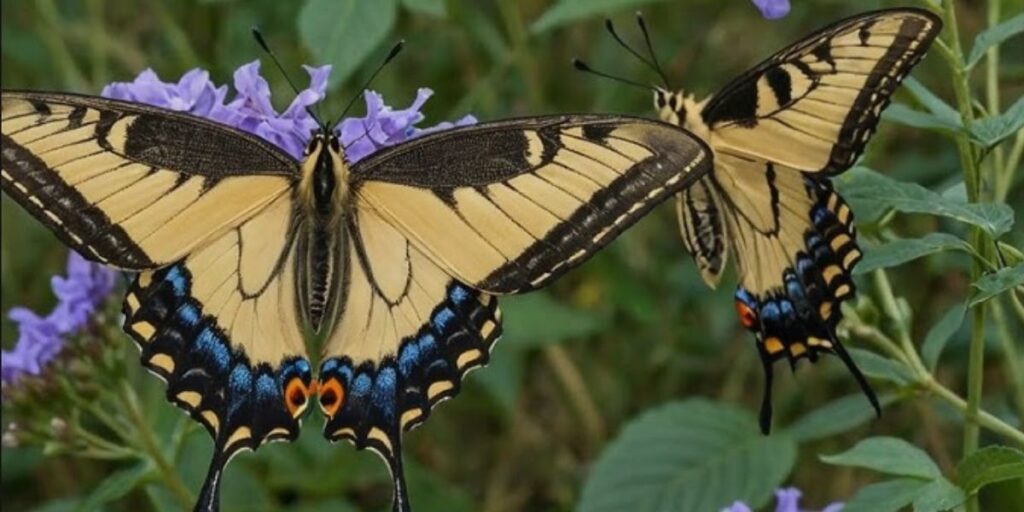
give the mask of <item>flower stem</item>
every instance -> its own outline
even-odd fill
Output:
[[[160,449],[139,407],[137,396],[127,381],[123,381],[121,388],[121,400],[134,426],[142,445],[141,447],[157,467],[169,489],[184,509],[191,509],[195,502],[195,498],[185,485],[176,470],[169,463]]]
[[[898,306],[889,280],[885,271],[880,269],[873,273],[874,280],[881,302],[882,310],[896,323],[897,340],[904,355],[904,361],[908,363],[913,371],[920,376],[930,374],[919,357],[917,351],[912,342],[909,330],[908,321],[901,312]]]

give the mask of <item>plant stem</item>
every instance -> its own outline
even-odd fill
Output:
[[[1024,448],[1024,432],[1008,424],[997,417],[985,411],[979,411],[976,416],[972,418],[969,411],[969,403],[936,381],[929,375],[922,383],[928,390],[966,415],[966,419],[986,428],[992,432],[1000,435]]]
[[[974,149],[969,139],[974,117],[968,79],[968,73],[965,69],[954,0],[942,2],[945,26],[952,54],[951,65],[954,90],[961,119],[964,129],[956,133],[956,141],[965,179],[967,195],[970,202],[981,202],[984,189],[984,184],[978,168]],[[979,409],[983,388],[985,319],[987,306],[983,303],[972,308],[967,379],[967,401],[965,411],[962,458],[977,450],[979,443],[979,424],[981,420]],[[985,258],[989,241],[978,227],[971,230],[971,243]],[[977,260],[973,260],[971,270],[972,281],[976,281],[983,275],[983,268]],[[968,499],[965,506],[968,512],[978,511],[978,502],[976,496]],[[1023,438],[1024,434],[1012,430]]]
[[[885,271],[880,269],[873,273],[874,281],[880,298],[883,311],[895,322],[898,341],[904,355],[904,359],[915,373],[922,375],[930,374],[919,357],[910,336],[908,321],[903,315],[898,306],[889,280]]]
[[[542,108],[543,100],[540,76],[536,68],[535,61],[530,57],[529,34],[519,11],[520,3],[509,0],[498,1],[498,8],[508,33],[514,55],[523,74],[528,99],[534,108]]]
[[[1018,417],[1024,421],[1024,373],[1022,373],[1021,364],[1015,341],[1009,330],[1008,324],[1009,320],[1006,316],[1001,302],[997,299],[991,301],[993,320],[997,330],[1003,354],[1006,371],[1013,386],[1012,396],[1017,410]]]
[[[598,408],[590,394],[587,386],[572,358],[563,347],[552,345],[543,350],[544,355],[580,417],[581,424],[586,435],[589,447],[599,446],[606,434],[606,429]]]
[[[194,506],[195,498],[182,481],[175,468],[171,466],[160,449],[138,405],[138,401],[134,391],[128,382],[124,381],[121,387],[121,400],[134,426],[143,449],[157,467],[169,489],[184,509],[188,510]]]

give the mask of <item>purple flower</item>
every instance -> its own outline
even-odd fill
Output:
[[[802,494],[797,488],[782,488],[775,491],[777,502],[775,512],[811,512],[811,511],[799,508],[799,501]],[[751,508],[741,501],[737,501],[728,507],[723,508],[721,512],[752,512]],[[819,512],[840,512],[843,507],[843,503],[832,503]]]
[[[67,277],[56,276],[52,278],[51,285],[59,303],[48,316],[42,317],[27,308],[18,307],[10,309],[8,316],[18,325],[19,337],[12,351],[3,351],[0,361],[0,378],[5,383],[12,383],[24,375],[39,375],[42,370],[63,348],[64,336],[74,334],[87,324],[97,308],[110,293],[114,286],[116,272],[86,260],[74,252],[70,252],[67,265]]]
[[[426,117],[419,111],[433,93],[429,88],[420,88],[412,105],[402,110],[394,110],[384,104],[383,97],[378,93],[368,90],[364,92],[367,114],[362,118],[347,118],[340,122],[337,129],[348,160],[353,163],[382,148],[396,144],[417,136],[460,126],[470,125],[478,122],[474,116],[468,115],[454,122],[444,122],[429,128],[421,129],[414,126]]]
[[[770,20],[778,19],[787,15],[790,10],[790,4],[789,0],[752,0],[755,5],[761,12],[763,17]]]
[[[196,69],[185,74],[177,84],[163,82],[150,70],[143,71],[133,82],[110,84],[103,90],[103,96],[134,101],[191,113],[255,134],[283,149],[296,158],[300,158],[313,130],[318,129],[317,121],[306,111],[324,99],[331,66],[304,67],[310,77],[310,86],[298,94],[283,113],[278,113],[272,105],[269,85],[261,75],[259,60],[239,67],[234,76],[235,98],[226,103],[227,86],[216,87],[210,80],[207,72]],[[343,119],[336,128],[346,149],[346,157],[352,163],[383,147],[393,145],[421,134],[474,123],[476,119],[469,115],[453,123],[443,123],[425,130],[414,127],[425,118],[420,110],[432,93],[431,89],[421,88],[411,106],[399,111],[385,105],[382,95],[372,91],[364,92],[367,109],[366,117]]]

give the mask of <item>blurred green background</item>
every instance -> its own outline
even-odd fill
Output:
[[[305,85],[299,64],[335,64],[326,112],[338,111],[397,38],[407,40],[406,51],[372,84],[392,107],[405,107],[421,86],[436,92],[425,108],[427,125],[472,113],[481,120],[559,112],[608,112],[653,115],[650,93],[575,72],[568,63],[577,55],[598,69],[655,84],[655,74],[615,45],[603,29],[602,16],[611,15],[627,39],[640,44],[632,13],[641,8],[649,21],[658,54],[674,86],[684,86],[702,98],[782,46],[831,21],[866,10],[899,5],[888,1],[794,0],[792,13],[781,21],[765,21],[748,0],[698,0],[676,1],[600,0],[583,9],[584,2],[431,0],[331,1],[111,1],[3,1],[2,6],[2,87],[98,92],[106,82],[130,80],[148,66],[169,82],[195,66],[209,70],[217,84],[230,84],[234,68],[263,56],[248,31],[258,24],[285,67]],[[492,365],[469,376],[459,397],[438,408],[425,425],[405,437],[417,511],[572,510],[593,462],[626,422],[648,408],[685,397],[705,397],[757,411],[763,378],[751,336],[735,320],[730,276],[717,292],[706,288],[679,240],[673,207],[664,205],[587,264],[544,292],[505,301],[506,336],[494,351]],[[386,471],[377,458],[344,445],[327,449],[319,433],[320,420],[311,414],[296,445],[276,444],[238,458],[225,478],[224,510],[385,510],[390,498]],[[820,463],[815,454],[837,452],[866,435],[895,435],[925,447],[945,470],[952,466],[959,449],[958,427],[942,409],[908,401],[887,409],[883,417],[834,436],[801,444],[789,483],[804,490],[808,507],[846,499],[872,476]],[[62,457],[42,458],[36,449],[3,449],[3,510],[70,510],[118,465]],[[4,196],[2,207],[2,310],[21,304],[43,312],[53,304],[48,278],[63,269],[66,249]],[[942,191],[960,178],[955,147],[932,134],[884,122],[865,156],[867,165],[898,178]],[[929,326],[966,291],[964,256],[940,255],[893,273],[897,293],[907,298],[919,325]],[[826,358],[814,367],[804,362],[794,376],[780,364],[775,385],[776,428],[858,389],[837,358]],[[197,490],[211,446],[207,436],[194,429],[185,445],[180,469],[187,483]],[[181,415],[162,399],[162,384],[142,375],[137,379],[157,431],[166,430]],[[958,390],[966,357],[966,332],[956,333],[936,374]],[[1024,45],[1004,46],[1005,98],[1024,94]],[[943,66],[931,57],[913,75],[942,97],[952,97]],[[109,510],[146,510],[163,501],[157,487],[107,506]],[[264,58],[263,74],[271,82],[278,108],[283,109],[293,96],[283,79]],[[985,22],[975,2],[960,3],[961,33],[974,34]],[[900,230],[918,235],[933,231],[940,220],[911,217],[901,220]],[[999,365],[986,374],[986,390],[1006,384]],[[4,317],[3,346],[10,349],[17,333]],[[1010,205],[1021,205],[1021,187],[1012,188]],[[863,399],[852,398],[859,415],[868,409]],[[998,412],[1007,406],[998,400],[986,405]],[[1010,238],[1021,244],[1020,229]]]

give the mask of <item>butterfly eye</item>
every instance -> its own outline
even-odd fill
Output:
[[[313,382],[310,387],[307,387],[300,377],[293,377],[286,386],[285,393],[286,406],[293,417],[297,417],[302,414],[307,404],[308,398],[317,385]]]
[[[746,329],[753,329],[757,321],[757,315],[751,307],[741,300],[737,299],[735,302],[735,307],[741,323]]]
[[[344,390],[338,380],[332,377],[325,382],[321,382],[319,388],[319,401],[320,407],[324,414],[329,418],[333,418],[344,402]]]
[[[339,152],[340,150],[340,143],[338,137],[333,136],[331,137],[330,138],[330,145],[331,147],[334,152]]]
[[[656,100],[657,108],[660,109],[665,107],[666,103],[665,95],[661,92],[659,91],[656,95]]]

